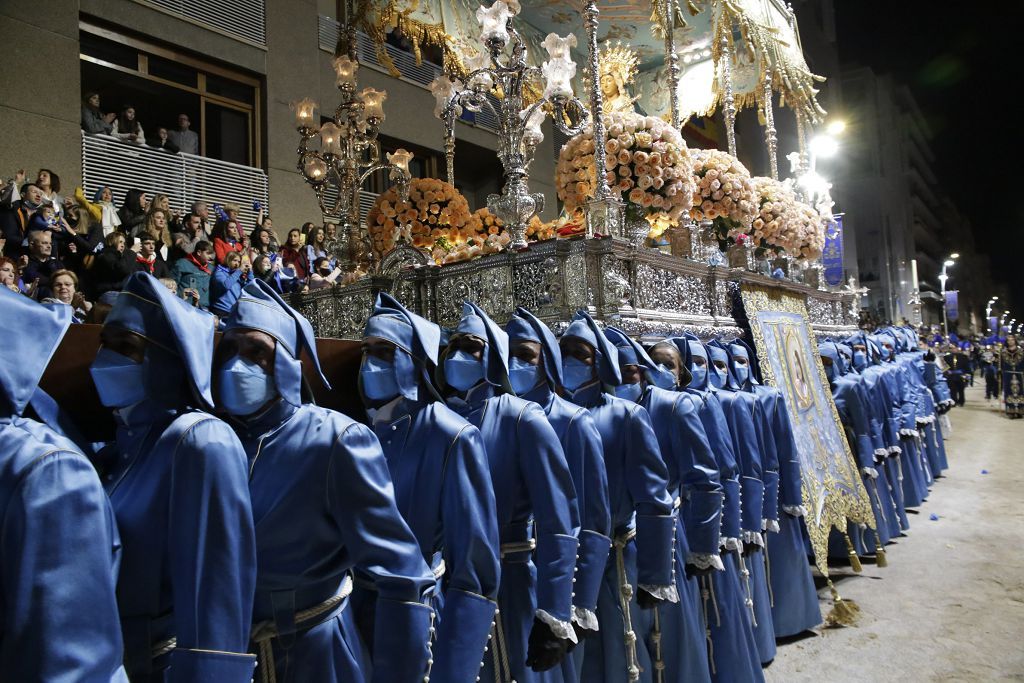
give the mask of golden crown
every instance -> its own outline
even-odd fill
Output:
[[[618,74],[624,83],[631,83],[637,74],[639,61],[638,54],[632,49],[617,42],[613,45],[603,48],[600,52],[599,74],[602,76],[606,74]]]

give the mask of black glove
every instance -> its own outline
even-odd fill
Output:
[[[686,576],[689,579],[710,575],[714,571],[714,567],[710,566],[702,568],[692,564],[685,564],[684,568]]]
[[[637,603],[640,608],[645,609],[652,609],[656,607],[663,601],[642,588],[639,588],[637,592]]]
[[[761,550],[761,546],[755,543],[745,541],[743,544],[743,549],[742,554],[745,558],[752,554]]]
[[[526,665],[536,672],[546,671],[558,665],[562,660],[567,652],[571,641],[560,638],[553,633],[550,626],[535,616],[532,629],[529,638]]]
[[[599,631],[588,629],[583,627],[575,621],[571,622],[577,638],[577,643],[568,642],[567,652],[572,652],[575,647],[586,639],[595,636]]]

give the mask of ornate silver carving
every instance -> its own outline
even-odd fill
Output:
[[[770,70],[765,73],[763,99],[764,97],[765,136],[769,159],[771,178],[775,180],[779,179],[777,148],[778,139],[774,121],[773,100],[772,75]]]
[[[735,106],[734,89],[732,78],[732,50],[729,36],[723,36],[721,40],[722,47],[720,60],[724,93],[723,106],[722,110],[726,125],[727,142],[729,154],[736,158],[737,152],[735,129],[735,120],[737,111]]]

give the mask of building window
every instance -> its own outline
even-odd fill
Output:
[[[80,24],[80,56],[82,92],[99,92],[103,112],[119,112],[124,105],[132,104],[148,142],[156,141],[158,128],[175,129],[179,114],[188,114],[192,129],[199,137],[199,155],[248,166],[261,166],[260,97],[261,81],[252,75],[205,62],[201,59],[137,39],[82,20]]]

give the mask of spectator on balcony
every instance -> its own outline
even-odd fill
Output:
[[[219,220],[214,227],[212,233],[214,249],[216,254],[218,264],[224,264],[226,256],[230,253],[236,252],[240,255],[245,249],[244,237],[240,233],[237,221],[233,220]]]
[[[303,245],[307,244],[308,233],[312,230],[315,224],[312,222],[307,222],[302,225],[300,230],[301,240],[301,244]]]
[[[51,295],[51,278],[54,273],[65,268],[61,260],[53,255],[53,238],[50,230],[35,230],[28,233],[29,253],[22,257],[23,266],[22,275],[23,281],[28,288],[34,288],[35,295],[39,297],[46,297]]]
[[[302,237],[300,229],[292,228],[288,233],[285,245],[281,248],[279,253],[285,266],[288,266],[292,268],[298,280],[305,280],[309,272],[309,265],[305,258],[305,251],[302,242]]]
[[[220,317],[228,316],[241,295],[242,288],[252,280],[251,267],[248,262],[243,262],[242,256],[237,252],[228,252],[224,263],[216,266],[210,285],[210,311]]]
[[[93,194],[92,205],[99,209],[100,215],[98,221],[102,228],[102,234],[104,238],[111,233],[117,230],[121,226],[121,221],[116,208],[113,203],[113,195],[110,186],[103,186]],[[79,198],[79,203],[83,205],[84,197]]]
[[[194,201],[190,210],[191,213],[199,216],[202,224],[201,226],[204,237],[202,238],[208,241],[210,240],[211,223],[209,213],[209,208],[205,201]]]
[[[180,151],[178,147],[174,142],[170,140],[167,128],[158,126],[156,139],[149,143],[150,147],[174,154]]]
[[[111,134],[114,122],[117,116],[116,112],[103,113],[100,107],[100,95],[96,92],[87,92],[83,100],[81,112],[81,128],[87,134]]]
[[[107,293],[120,291],[126,278],[136,271],[135,252],[126,249],[126,238],[124,234],[115,231],[104,238],[104,249],[96,258],[91,269],[93,298],[97,299]]]
[[[136,255],[135,261],[136,261],[135,267],[136,271],[147,272],[157,278],[163,278],[170,277],[170,270],[165,261],[157,249],[158,239],[153,233],[142,233],[140,240],[139,251]]]
[[[79,289],[79,277],[71,270],[63,269],[53,273],[50,279],[52,292],[52,296],[43,299],[41,303],[62,303],[71,307],[73,311],[72,318],[73,323],[81,323],[85,321],[93,306]]]
[[[189,254],[193,253],[197,244],[201,241],[209,242],[209,237],[202,227],[202,218],[196,213],[187,213],[181,223],[181,231],[173,236],[176,245],[170,259],[172,263],[179,258],[183,258]],[[179,235],[182,240],[177,240]]]
[[[52,254],[60,259],[67,260],[69,256],[73,257],[76,253],[78,246],[75,240],[77,235],[64,218],[58,215],[52,204],[44,202],[42,206],[35,212],[29,222],[28,231],[30,235],[34,232],[49,232],[52,239]]]
[[[169,132],[169,139],[181,152],[195,155],[199,155],[199,139],[197,133],[190,130],[190,120],[188,114],[180,113],[177,118],[178,128]]]
[[[214,253],[211,243],[200,239],[195,245],[193,252],[174,262],[171,271],[171,275],[177,283],[179,291],[187,300],[191,297],[185,296],[186,292],[196,292],[195,300],[200,308],[208,309],[210,301],[211,267],[214,257]]]
[[[292,291],[295,282],[294,278],[286,276],[282,271],[281,261],[273,257],[277,255],[264,254],[258,255],[253,261],[253,277],[265,282],[279,294],[283,294]]]
[[[27,237],[29,221],[42,204],[42,191],[33,183],[23,184],[25,177],[24,171],[19,170],[14,179],[6,184],[0,194],[0,229],[6,241],[5,253],[13,258],[27,253]],[[14,197],[20,187],[19,198]]]
[[[335,285],[343,273],[342,269],[336,266],[332,267],[331,261],[326,257],[318,257],[314,263],[314,269],[308,281],[308,288],[311,290],[318,289]]]
[[[255,264],[255,257],[261,255],[277,255],[277,249],[273,244],[271,238],[271,232],[265,228],[261,227],[257,227],[252,232],[250,236],[248,254],[251,263]]]
[[[146,143],[143,129],[136,117],[136,111],[133,105],[125,104],[119,116],[115,119],[111,133],[123,141],[134,144],[145,145]]]
[[[8,257],[0,256],[0,287],[5,287],[17,293],[25,293],[24,284],[20,276],[20,270],[17,262],[13,259]]]
[[[147,213],[151,213],[158,210],[166,212],[168,220],[168,227],[172,232],[176,232],[180,231],[180,217],[178,213],[172,209],[168,195],[164,194],[155,194],[147,209]]]
[[[139,232],[138,237],[142,238],[149,234],[157,241],[156,248],[162,257],[166,259],[168,257],[170,248],[173,246],[173,241],[169,227],[169,216],[168,212],[161,210],[155,210],[148,214],[146,221],[141,231]]]
[[[59,216],[65,216],[65,212],[66,204],[71,203],[59,194],[61,187],[59,175],[48,169],[43,168],[38,171],[35,184],[42,192],[43,201],[51,203]]]
[[[130,238],[134,238],[145,222],[147,209],[149,201],[145,192],[137,189],[130,189],[126,193],[122,206],[118,211],[120,222],[120,230]]]
[[[306,259],[307,263],[311,263],[315,264],[319,258],[326,257],[331,263],[332,269],[335,264],[334,260],[330,255],[326,236],[326,232],[323,227],[318,226],[314,226],[310,231],[307,236],[305,251]]]

